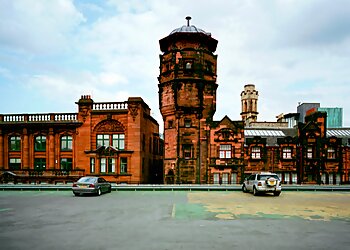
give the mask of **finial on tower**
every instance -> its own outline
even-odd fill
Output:
[[[187,22],[187,26],[190,26],[190,23],[191,17],[189,16],[186,17]]]

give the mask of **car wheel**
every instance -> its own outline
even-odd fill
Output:
[[[245,185],[242,186],[242,191],[245,193],[249,192],[248,191]]]
[[[274,192],[274,196],[279,196],[281,192]]]
[[[79,196],[81,194],[74,192],[72,193],[76,196]]]
[[[99,197],[102,193],[101,188],[98,188],[97,193],[97,194]]]
[[[253,195],[256,196],[258,195],[258,192],[256,188],[255,187],[254,185],[253,190]]]

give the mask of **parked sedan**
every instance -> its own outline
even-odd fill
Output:
[[[95,194],[99,196],[103,193],[107,192],[111,192],[111,184],[103,178],[102,177],[86,176],[85,177],[81,177],[77,182],[73,183],[72,188],[72,192],[73,192],[75,196],[77,196],[81,194]]]

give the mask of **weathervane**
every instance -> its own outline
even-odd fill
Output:
[[[190,26],[190,23],[191,17],[189,16],[186,17],[187,22],[187,26]]]

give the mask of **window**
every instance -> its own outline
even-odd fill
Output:
[[[223,173],[222,178],[222,184],[228,184],[228,175],[230,174],[226,173]]]
[[[229,145],[220,145],[220,158],[231,158],[231,147],[233,146]]]
[[[205,64],[205,71],[208,72],[212,72],[213,70],[213,63],[209,62],[211,61],[206,61]]]
[[[284,147],[282,150],[282,158],[285,159],[292,159],[292,148],[290,147]]]
[[[19,158],[10,158],[9,161],[9,169],[12,170],[20,170],[21,166],[21,159]]]
[[[95,158],[91,157],[90,160],[90,172],[93,173],[95,172]]]
[[[183,156],[185,159],[189,159],[192,158],[192,145],[183,145]]]
[[[335,149],[332,147],[328,147],[327,150],[327,158],[330,159],[335,159],[336,157],[335,153]]]
[[[101,158],[100,163],[100,171],[101,173],[105,173],[106,171],[106,158]]]
[[[46,158],[35,158],[34,161],[34,170],[39,171],[44,171],[46,168]]]
[[[289,173],[285,173],[284,176],[284,180],[285,184],[289,184],[290,180],[290,176]]]
[[[106,172],[110,173],[114,173],[115,171],[115,159],[113,158],[101,158],[100,165],[100,172],[102,173],[106,173]]]
[[[173,128],[173,120],[169,120],[168,123],[168,128]]]
[[[36,136],[35,139],[35,151],[45,151],[46,149],[46,136],[45,136],[39,135],[41,136]]]
[[[191,127],[191,119],[185,119],[184,124],[185,122],[185,127],[187,128]]]
[[[312,159],[313,157],[313,148],[312,147],[308,147],[307,150],[307,157],[308,159]]]
[[[68,171],[72,170],[72,158],[61,158],[60,167],[61,170]]]
[[[190,62],[186,62],[185,67],[186,70],[191,70],[192,68],[192,63]]]
[[[20,151],[21,149],[21,140],[20,136],[11,136],[9,139],[9,150],[12,151]]]
[[[120,173],[123,174],[127,173],[128,169],[127,168],[127,158],[123,157],[121,157],[120,160]]]
[[[109,146],[110,144],[110,136],[107,134],[98,134],[97,137],[97,147],[102,146]]]
[[[125,147],[125,135],[123,134],[113,134],[112,137],[112,146],[120,150],[123,150]]]
[[[115,158],[108,158],[108,172],[110,173],[114,173],[115,171]]]
[[[61,139],[61,150],[64,151],[71,151],[72,149],[72,136],[62,136]]]
[[[214,173],[213,176],[213,184],[220,184],[220,174],[218,173]]]
[[[252,146],[252,150],[251,157],[253,159],[261,159],[261,147],[254,146],[253,148]]]

